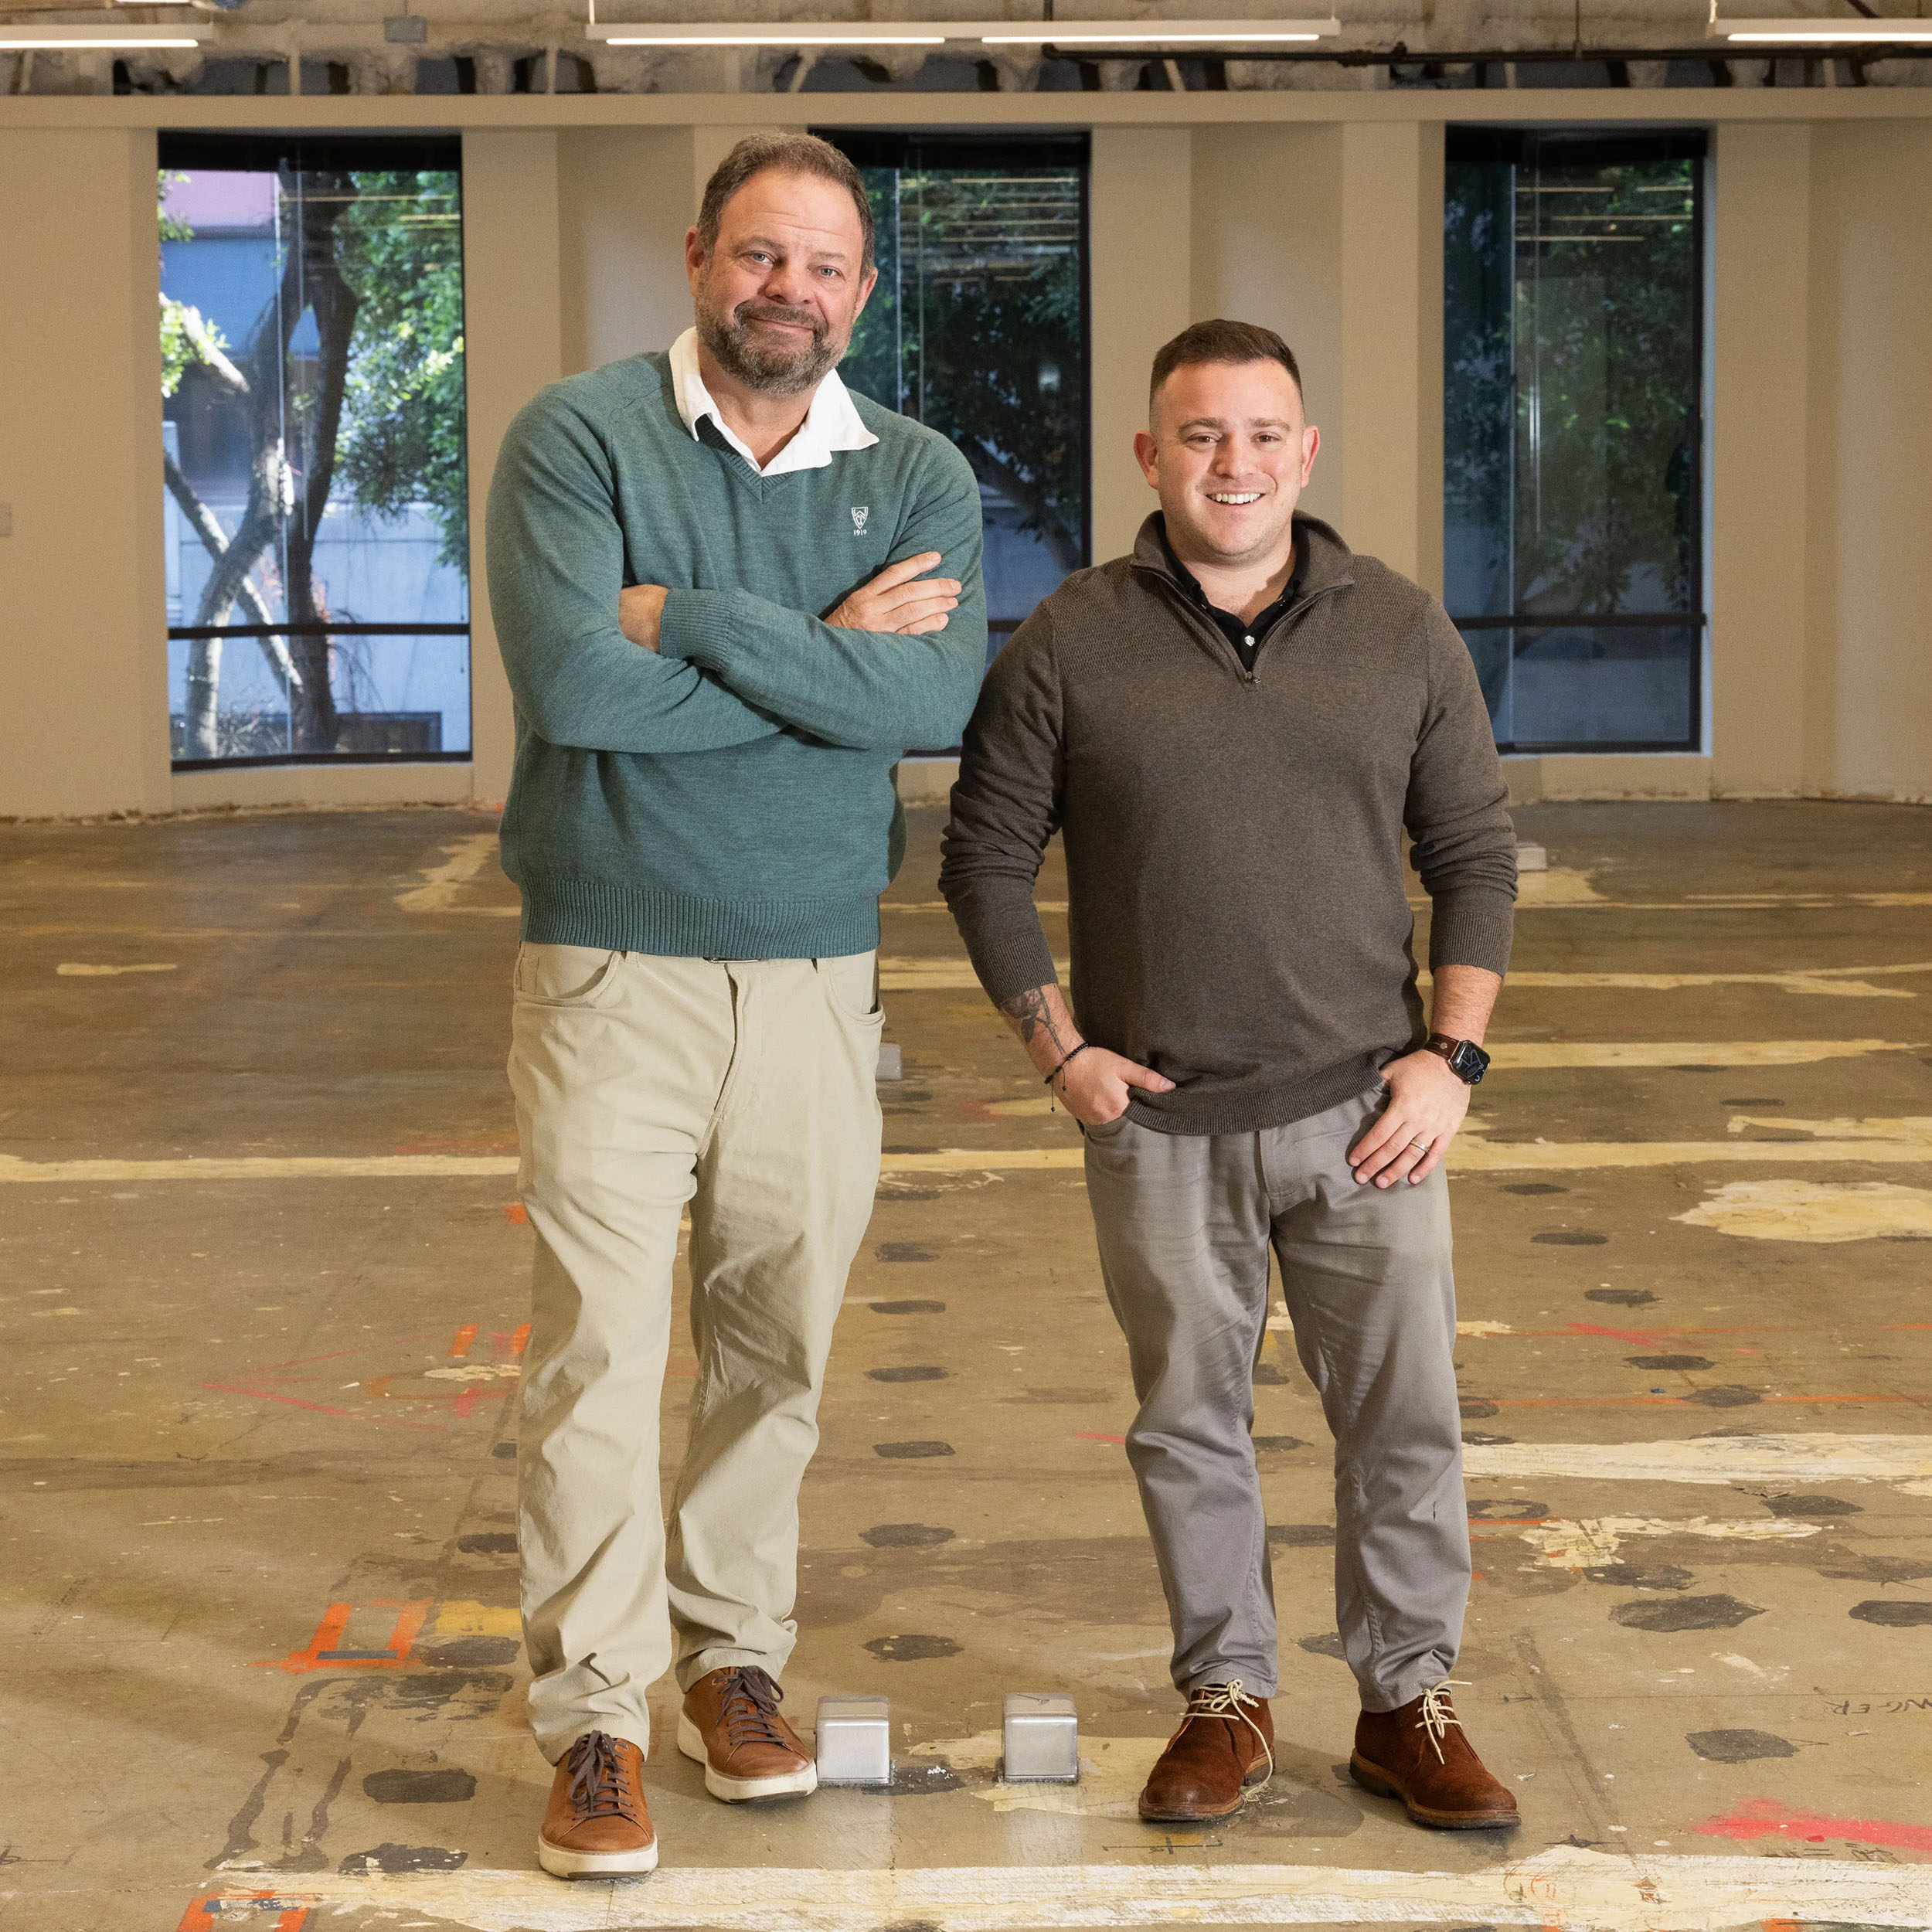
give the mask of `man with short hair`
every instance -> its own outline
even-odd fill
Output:
[[[1272,330],[1219,320],[1194,325],[1159,352],[1137,458],[1160,498],[1131,556],[1073,577],[1045,600],[994,663],[967,734],[940,878],[981,981],[1086,1135],[1086,1178],[1108,1298],[1125,1335],[1140,1408],[1127,1440],[1170,1611],[1182,1720],[1141,1794],[1144,1818],[1199,1821],[1229,1815],[1270,1772],[1277,1650],[1266,1521],[1252,1440],[1252,1378],[1266,1335],[1271,1247],[1299,1352],[1336,1440],[1336,1614],[1362,1701],[1352,1773],[1432,1826],[1512,1825],[1515,1804],[1464,1739],[1448,1693],[1471,1575],[1456,1386],[1450,1221],[1442,1160],[1487,1061],[1479,1045],[1508,961],[1515,892],[1514,838],[1492,736],[1468,652],[1436,600],[1295,509],[1321,440],[1305,420],[1295,359]],[[1066,851],[1072,1001],[1063,997],[1031,894],[1046,844],[1057,827]],[[1424,1024],[1403,882],[1403,832],[1431,901],[1432,1026]]]
[[[520,414],[505,439],[490,497],[491,602],[517,708],[517,757],[502,831],[505,866],[524,895],[510,1064],[522,1153],[519,1186],[538,1243],[519,1438],[522,1594],[534,1733],[557,1769],[538,1848],[544,1869],[570,1877],[650,1870],[658,1849],[638,1778],[650,1738],[647,1689],[673,1662],[684,1699],[678,1742],[726,1801],[810,1792],[816,1767],[780,1709],[778,1680],[794,1645],[798,1509],[835,1315],[871,1211],[880,1161],[876,904],[903,847],[893,769],[906,748],[952,742],[969,710],[985,654],[978,488],[964,460],[943,437],[845,389],[834,371],[875,280],[870,210],[856,171],[825,142],[792,134],[748,137],[713,174],[686,247],[697,324],[672,346],[553,385]],[[659,1498],[658,1417],[681,1213],[689,1206],[696,1379],[668,1546]]]

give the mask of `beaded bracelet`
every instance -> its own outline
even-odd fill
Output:
[[[1063,1058],[1046,1077],[1043,1083],[1051,1087],[1053,1082],[1079,1053],[1086,1050],[1090,1043],[1084,1041],[1071,1049]]]

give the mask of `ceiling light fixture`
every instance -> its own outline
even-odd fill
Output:
[[[1712,0],[1706,38],[1741,43],[1797,45],[1922,43],[1932,42],[1932,22],[1920,19],[1867,16],[1855,19],[1825,19],[1815,17],[1719,20],[1715,0]]]
[[[143,50],[195,48],[212,39],[212,29],[196,25],[148,30],[136,28],[66,24],[43,28],[26,28],[9,24],[0,26],[0,51],[64,50],[75,51]]]
[[[844,47],[940,46],[953,42],[985,46],[1130,48],[1237,47],[1311,42],[1339,34],[1339,20],[1080,21],[1015,24],[960,21],[865,22],[597,22],[593,0],[586,36],[594,41],[615,46],[815,49]]]
[[[987,46],[1019,46],[1168,47],[1200,46],[1232,47],[1311,42],[1340,34],[1338,19],[1298,20],[1083,20],[998,26],[994,32],[976,27],[974,36]]]

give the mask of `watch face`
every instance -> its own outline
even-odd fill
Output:
[[[1480,1083],[1490,1063],[1490,1057],[1484,1050],[1471,1042],[1461,1042],[1447,1063],[1451,1070],[1471,1087]]]

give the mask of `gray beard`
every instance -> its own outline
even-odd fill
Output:
[[[755,347],[744,325],[722,318],[700,305],[695,317],[700,341],[719,366],[744,387],[774,396],[794,396],[815,387],[840,359],[845,345],[833,341],[828,331],[816,328],[811,346],[789,352],[773,352]]]

